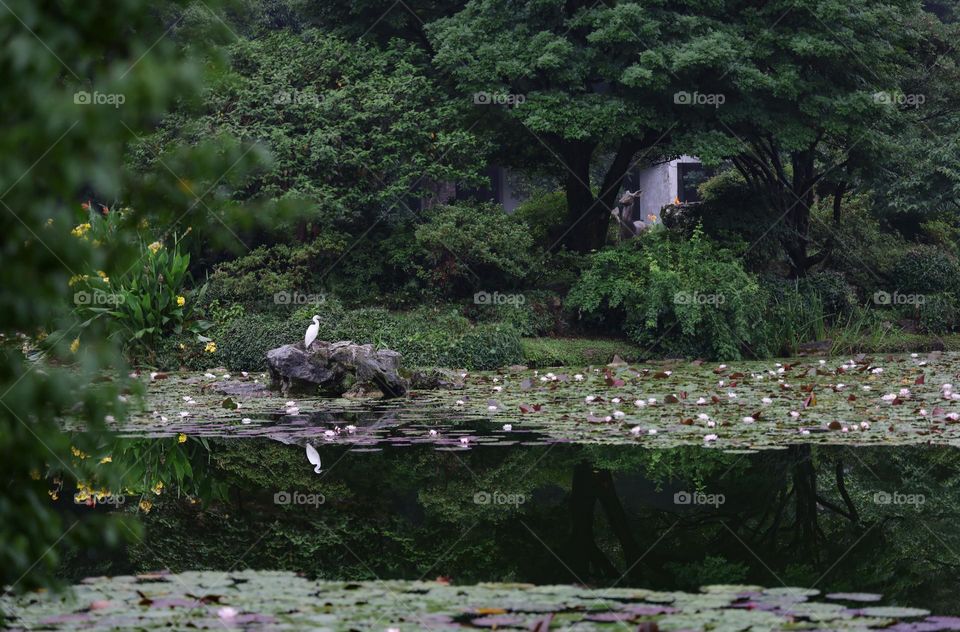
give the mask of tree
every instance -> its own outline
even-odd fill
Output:
[[[705,123],[710,129],[697,144],[697,154],[715,161],[727,157],[786,226],[784,246],[792,277],[801,276],[827,256],[833,244],[828,242],[816,253],[810,253],[811,209],[820,191],[834,196],[835,213],[839,215],[843,196],[860,175],[870,170],[892,146],[892,136],[904,113],[897,105],[905,72],[914,63],[908,52],[919,45],[920,34],[915,25],[921,16],[920,4],[912,0],[859,0],[854,2],[824,0],[798,5],[792,2],[726,2],[718,10],[732,19],[721,31],[723,38],[742,52],[714,88],[725,96],[725,101]]]
[[[728,41],[714,37],[720,22],[698,16],[700,2],[600,2],[471,0],[461,12],[428,25],[427,30],[436,52],[433,63],[452,78],[465,99],[474,100],[480,113],[495,109],[499,123],[507,126],[514,146],[532,146],[560,172],[569,206],[564,241],[573,250],[584,252],[604,246],[610,216],[624,178],[638,155],[671,153],[668,142],[691,117],[692,110],[673,95],[692,90],[699,78],[732,61],[738,52]],[[610,160],[599,182],[591,182],[591,167]],[[727,19],[721,12],[715,20]]]

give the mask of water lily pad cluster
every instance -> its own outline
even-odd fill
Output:
[[[13,629],[86,629],[322,629],[327,630],[518,629],[546,631],[552,629],[603,630],[624,628],[632,630],[759,630],[764,629],[825,630],[960,630],[960,618],[930,616],[929,611],[912,608],[874,605],[880,596],[857,594],[821,595],[814,589],[729,585],[706,586],[698,593],[662,592],[640,589],[591,589],[569,585],[489,584],[454,586],[442,579],[431,582],[386,581],[355,583],[314,581],[286,572],[245,571],[224,573],[218,572],[156,573],[134,576],[90,578],[75,586],[68,597],[39,594],[0,597]]]
[[[960,354],[936,353],[927,355],[859,356],[848,358],[740,362],[730,365],[680,361],[645,365],[622,365],[550,371],[516,370],[464,374],[464,389],[415,392],[389,402],[309,397],[292,401],[264,389],[264,375],[168,374],[148,380],[146,408],[121,430],[129,436],[165,436],[180,433],[208,436],[268,436],[292,441],[317,438],[372,449],[384,444],[435,443],[438,449],[464,449],[485,444],[574,442],[583,443],[630,444],[653,448],[694,445],[731,450],[775,448],[790,444],[817,443],[857,445],[960,444]]]

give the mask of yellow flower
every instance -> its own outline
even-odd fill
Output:
[[[74,446],[71,446],[71,451],[74,456],[83,459],[87,458],[87,455],[79,449]],[[78,483],[78,487],[83,484],[82,483]]]
[[[33,468],[30,472],[30,476],[32,480],[39,480],[41,475],[40,474],[39,470]]]
[[[48,226],[52,225],[54,221],[53,218],[48,218],[46,222],[46,226]]]
[[[82,281],[86,282],[89,278],[89,275],[74,275],[68,280],[68,285],[72,287],[76,283]]]
[[[81,238],[85,238],[85,234],[91,229],[91,223],[85,223],[77,226],[71,230],[71,234],[76,237]]]
[[[112,462],[112,458],[111,456],[107,456],[102,458],[99,462],[101,464],[105,464],[110,463]]]
[[[187,435],[183,433],[179,433],[177,437],[178,443],[182,444],[186,442],[187,440]]]
[[[73,340],[70,345],[70,352],[75,354],[78,350],[80,346],[80,342],[79,337]]]
[[[177,296],[176,302],[179,307],[183,307],[184,306],[186,301],[184,296]]]
[[[153,491],[155,495],[159,495],[163,492],[164,485],[162,481],[159,481],[153,486],[152,491]]]
[[[57,501],[59,498],[59,491],[49,490],[48,493],[53,501]]]
[[[212,353],[216,352],[217,348],[215,342],[211,341],[206,344],[206,345],[204,350],[207,352]]]
[[[109,283],[109,278],[105,272],[103,271],[97,271],[98,276],[106,283]]]
[[[148,500],[144,499],[139,502],[139,509],[145,513],[149,513],[152,508],[153,504]]]
[[[162,247],[162,245],[159,241],[155,241],[148,246],[148,249],[154,254],[159,251]]]

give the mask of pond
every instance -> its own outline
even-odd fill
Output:
[[[137,514],[145,529],[120,551],[96,546],[68,551],[61,575],[77,586],[74,600],[5,597],[2,602],[24,627],[187,625],[306,626],[353,629],[562,626],[612,628],[616,622],[670,629],[870,628],[905,620],[896,629],[960,629],[956,588],[960,583],[960,494],[952,386],[958,359],[948,355],[745,363],[739,367],[703,364],[470,374],[461,389],[428,391],[392,401],[289,399],[260,391],[263,375],[188,374],[144,375],[146,407],[133,423],[107,436],[72,430],[77,461],[88,460],[120,483],[108,490],[97,480],[57,480],[50,500],[73,517],[117,511]],[[308,458],[308,444],[318,454],[320,465]]]

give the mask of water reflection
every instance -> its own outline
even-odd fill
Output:
[[[336,444],[318,445],[324,470],[316,475],[302,446],[263,439],[115,440],[109,464],[123,474],[119,492],[129,492],[123,503],[76,504],[68,493],[59,498],[66,512],[123,511],[140,513],[146,535],[119,553],[95,548],[73,552],[63,571],[70,580],[93,574],[117,574],[168,568],[172,570],[285,569],[327,579],[413,579],[447,577],[453,582],[514,581],[693,590],[708,582],[809,586],[830,592],[883,592],[886,602],[927,608],[946,615],[960,612],[954,593],[960,579],[960,482],[951,448],[862,448],[794,446],[783,450],[738,454],[691,448],[651,451],[625,447],[554,444],[510,449],[479,445],[470,450],[438,453],[433,445],[409,445],[366,452]]]

